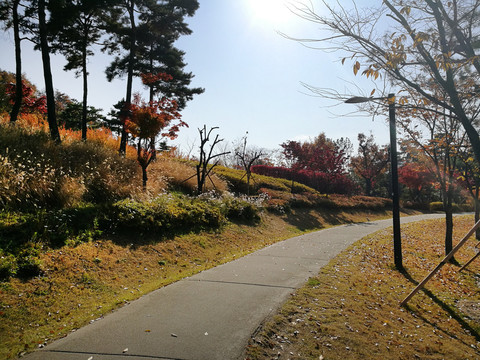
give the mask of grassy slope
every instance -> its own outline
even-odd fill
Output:
[[[332,211],[316,212],[309,210],[297,210],[282,217],[264,213],[262,223],[257,226],[230,224],[223,231],[186,235],[162,242],[148,241],[136,238],[110,238],[82,244],[76,247],[65,247],[58,249],[49,249],[40,256],[46,270],[42,276],[25,282],[15,279],[0,284],[0,359],[7,359],[40,346],[96,319],[127,302],[160,287],[192,274],[231,260],[277,241],[308,231],[348,222],[363,221],[389,215],[385,213]]]
[[[280,215],[264,214],[264,221],[258,226],[231,224],[215,233],[198,233],[167,239],[163,237],[146,240],[141,236],[126,238],[113,237],[96,240],[97,230],[88,228],[78,236],[69,222],[54,223],[74,238],[53,242],[49,233],[58,234],[41,221],[39,225],[45,234],[20,233],[9,221],[10,213],[3,214],[3,232],[8,235],[0,244],[12,245],[34,246],[35,257],[39,246],[43,246],[38,255],[43,273],[38,277],[24,281],[14,278],[0,284],[0,359],[10,358],[57,338],[150,291],[189,275],[225,262],[274,242],[308,231],[348,222],[388,216],[384,210],[390,204],[387,199],[322,195],[297,183],[292,196],[289,181],[256,175],[251,194],[260,189],[270,195],[266,206]],[[89,131],[89,141],[84,143],[76,139],[79,135],[65,131],[62,146],[53,145],[46,134],[28,127],[23,130],[19,127],[0,127],[0,159],[4,166],[0,168],[0,203],[16,210],[35,212],[36,206],[73,211],[88,209],[92,201],[101,200],[107,202],[133,197],[139,201],[151,200],[170,186],[177,190],[194,191],[195,183],[186,181],[192,174],[192,166],[167,156],[159,158],[149,169],[149,192],[138,191],[140,182],[138,167],[130,154],[126,159],[119,158],[115,150],[118,145],[107,130]],[[232,192],[241,192],[246,190],[242,172],[218,167],[218,174],[230,184]],[[221,190],[227,187],[227,182],[214,177],[215,188]],[[17,258],[22,249],[11,246]],[[85,243],[80,243],[90,238],[96,239]]]
[[[402,226],[402,238],[404,250],[404,263],[408,274],[404,275],[392,269],[391,229],[378,232],[353,245],[320,271],[319,277],[311,278],[306,286],[298,290],[279,312],[266,323],[249,345],[247,359],[476,359],[480,358],[480,322],[478,276],[480,265],[478,260],[470,265],[465,272],[458,273],[459,266],[448,264],[426,285],[427,291],[418,293],[408,304],[406,308],[400,308],[399,303],[439,262],[443,256],[443,238],[444,226],[441,219]],[[455,239],[460,240],[473,224],[471,217],[455,218]],[[456,258],[462,265],[475,254],[476,241],[472,240],[457,254]]]

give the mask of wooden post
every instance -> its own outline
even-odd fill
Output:
[[[442,268],[464,244],[476,231],[480,226],[480,219],[473,227],[465,236],[452,250],[440,263],[430,274],[428,274],[416,288],[400,303],[400,306],[404,306],[419,290],[423,288],[426,283]]]

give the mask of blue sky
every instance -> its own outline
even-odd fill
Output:
[[[200,0],[200,7],[195,16],[188,21],[194,34],[179,39],[178,47],[186,52],[187,69],[195,75],[192,85],[204,87],[206,93],[196,96],[183,112],[183,120],[189,124],[190,129],[182,129],[177,140],[173,144],[178,145],[185,152],[198,144],[198,128],[217,126],[219,135],[228,143],[239,139],[248,131],[248,144],[275,150],[282,142],[312,138],[322,132],[332,139],[348,136],[356,149],[358,132],[373,133],[378,143],[384,144],[388,142],[388,128],[383,118],[379,117],[374,120],[361,114],[352,115],[356,110],[354,105],[339,105],[332,101],[313,96],[301,83],[307,83],[313,86],[336,89],[341,92],[353,87],[352,83],[362,83],[360,78],[353,76],[350,65],[342,66],[340,62],[342,54],[324,52],[307,48],[297,42],[286,39],[276,32],[281,31],[293,37],[310,37],[319,34],[317,25],[309,23],[288,11],[281,0]],[[108,56],[99,53],[90,59],[90,74],[89,104],[108,112],[112,105],[125,96],[125,80],[116,80],[110,83],[105,79],[104,70],[111,60]],[[74,73],[62,71],[65,61],[62,56],[53,56],[52,63],[55,88],[77,99],[81,99],[82,89],[81,80],[75,78]],[[42,90],[43,86],[41,59],[39,52],[35,52],[27,42],[22,42],[24,74]],[[0,38],[0,69],[14,72],[13,36],[5,32]],[[137,80],[134,91],[142,92],[142,86]],[[313,1],[318,12],[323,11],[319,1]],[[373,87],[363,82],[365,94]]]

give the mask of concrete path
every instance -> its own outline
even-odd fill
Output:
[[[96,322],[78,330],[38,351],[23,358],[29,360],[104,360],[151,359],[218,360],[240,359],[249,338],[263,320],[283,303],[294,290],[303,285],[308,278],[318,274],[319,269],[352,243],[371,233],[392,225],[391,219],[372,222],[340,226],[296,237],[273,245],[237,260],[198,274],[153,292]],[[439,214],[402,218],[402,223],[443,216]]]

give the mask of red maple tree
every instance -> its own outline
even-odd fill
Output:
[[[156,152],[155,143],[158,136],[166,137],[171,139],[175,139],[181,127],[188,126],[185,122],[181,120],[181,115],[177,110],[178,107],[175,101],[164,98],[154,102],[143,102],[138,94],[134,96],[134,100],[126,110],[123,119],[126,131],[131,134],[133,138],[137,140],[137,160],[142,169],[143,184],[143,188],[146,189],[148,178],[147,173],[147,169],[150,164],[156,157]]]

